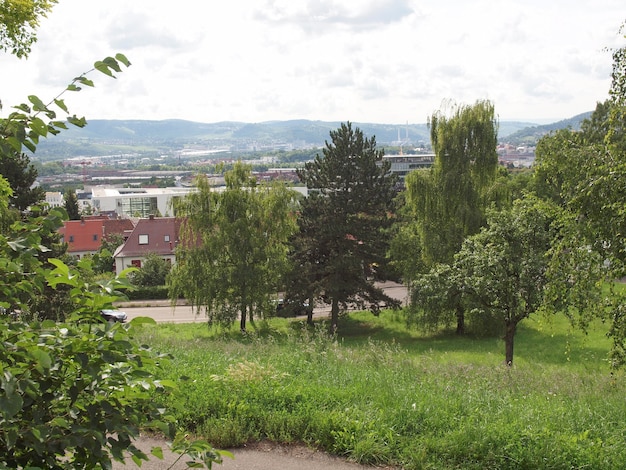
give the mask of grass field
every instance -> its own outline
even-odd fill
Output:
[[[624,373],[612,373],[606,360],[609,344],[601,325],[597,325],[586,335],[571,329],[563,318],[540,318],[522,323],[516,338],[514,367],[504,367],[504,343],[498,338],[458,338],[451,334],[425,336],[406,328],[400,313],[385,311],[377,318],[368,313],[354,313],[341,320],[338,338],[328,338],[324,325],[311,329],[300,322],[279,319],[258,323],[254,331],[243,337],[238,331],[218,332],[198,324],[164,324],[140,327],[137,338],[159,351],[171,353],[174,358],[164,365],[163,376],[179,382],[179,393],[164,403],[174,411],[181,425],[189,432],[205,438],[219,448],[239,446],[249,441],[266,439],[284,443],[303,442],[364,464],[395,466],[408,469],[618,469],[626,466],[626,389]]]

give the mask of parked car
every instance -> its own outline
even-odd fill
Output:
[[[119,322],[121,323],[127,321],[127,314],[123,311],[115,309],[103,309],[100,313],[105,320],[115,322]]]
[[[276,312],[277,316],[284,317],[293,317],[307,314],[308,306],[309,306],[308,302],[304,302],[300,303],[295,301],[286,301],[283,299],[278,299],[275,301],[276,305]]]

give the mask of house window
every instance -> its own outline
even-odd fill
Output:
[[[69,236],[69,241],[70,243],[74,242],[74,236],[72,235]]]
[[[138,268],[141,268],[141,260],[131,260],[131,266]]]
[[[164,237],[164,241],[167,242],[171,241],[170,240],[170,236],[169,235],[165,235]]]
[[[148,243],[148,234],[141,234],[139,235],[139,239],[138,241],[139,245],[147,245]]]
[[[93,241],[97,241],[98,239],[98,238],[97,234],[94,234],[93,237]]]

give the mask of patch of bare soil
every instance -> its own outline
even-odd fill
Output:
[[[361,465],[307,446],[303,444],[280,444],[265,441],[250,443],[242,447],[228,450],[234,455],[234,459],[225,457],[222,465],[214,465],[213,470],[335,470],[371,470],[375,467]],[[180,470],[188,468],[186,464],[187,459],[169,451],[166,440],[156,437],[143,436],[134,444],[149,456],[151,447],[159,446],[163,449],[164,459],[160,460],[152,456],[150,461],[142,464],[141,470]],[[131,468],[137,468],[129,457],[126,465],[115,462],[112,470],[123,470]],[[383,467],[388,470],[393,467]]]

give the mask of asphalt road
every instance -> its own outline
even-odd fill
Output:
[[[202,323],[206,321],[206,317],[202,314],[198,315],[197,312],[187,305],[179,305],[172,307],[168,301],[136,301],[121,304],[117,307],[126,312],[129,320],[136,317],[145,316],[152,318],[156,321],[162,323],[191,323],[195,322]],[[396,283],[388,282],[381,285],[388,295],[405,303],[407,296],[407,290],[405,286]],[[314,308],[314,317],[321,317],[328,316],[330,312],[330,306],[323,306]]]

